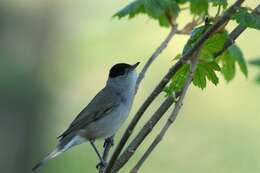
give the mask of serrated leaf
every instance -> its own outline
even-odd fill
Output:
[[[221,69],[218,64],[214,61],[207,63],[207,67],[208,65],[210,69],[211,68],[216,71],[221,71]]]
[[[219,82],[219,80],[214,70],[209,66],[207,66],[207,63],[205,67],[204,66],[206,73],[207,79],[211,81],[213,84],[217,85]]]
[[[181,90],[184,84],[189,72],[189,67],[191,67],[187,64],[185,64],[178,70],[177,71],[172,78],[170,84],[166,87],[165,87],[164,91],[168,94],[166,95],[171,95],[173,92],[177,92]]]
[[[163,7],[160,2],[161,1],[155,0],[143,0],[145,11],[148,15],[154,18],[158,18],[163,15],[164,15],[164,11],[165,12]]]
[[[216,71],[220,70],[220,68],[216,62],[213,61],[209,63],[200,62],[197,66],[193,79],[193,83],[194,85],[200,87],[198,88],[204,89],[206,86],[206,79],[207,79],[213,83],[215,85],[217,85],[219,82],[219,80],[215,72]]]
[[[172,18],[176,18],[178,15],[180,10],[178,4],[175,0],[136,0],[125,7],[114,15],[114,17],[118,17],[121,18],[127,16],[130,18],[132,18],[137,15],[142,13],[146,14],[151,18],[157,20],[161,26],[169,27],[170,25],[168,18],[169,16]]]
[[[235,45],[232,45],[228,50],[231,57],[237,62],[238,62],[238,64],[240,68],[240,69],[245,76],[247,77],[248,75],[248,71],[245,59],[244,58],[243,54],[239,47]]]
[[[204,89],[206,86],[206,73],[205,69],[200,66],[200,64],[198,64],[195,72],[193,78],[193,84],[198,87],[202,89]]]
[[[244,8],[240,8],[236,14],[234,15],[233,19],[235,19],[237,23],[241,24],[243,26],[252,28],[260,30],[260,16],[255,14],[252,14],[248,12],[248,9]]]
[[[225,31],[221,32],[219,32],[214,34],[209,38],[204,43],[200,53],[200,59],[206,61],[211,62],[215,56],[215,53],[221,51],[227,38],[228,38],[228,33]],[[184,47],[183,52],[182,54],[186,53],[193,45],[203,33],[207,28],[209,26],[203,26],[196,28],[193,30],[189,39]]]
[[[113,17],[118,17],[119,19],[123,17],[128,16],[129,18],[133,18],[136,15],[141,13],[145,13],[144,6],[143,2],[139,0],[135,0],[137,1],[134,1],[126,6],[122,9],[113,15]]]
[[[229,51],[226,51],[221,58],[222,66],[221,71],[226,81],[228,82],[234,78],[235,74],[235,60],[231,57],[230,56],[228,52]]]
[[[210,0],[211,3],[212,1],[213,6],[221,6],[225,9],[227,6],[228,5],[227,0]]]
[[[235,75],[235,63],[237,62],[243,74],[247,77],[248,73],[247,66],[242,53],[240,49],[236,45],[232,45],[223,53],[224,54],[220,56],[219,59],[222,65],[221,70],[222,74],[223,74],[226,81],[229,81],[233,79]]]
[[[192,14],[199,15],[203,15],[204,13],[204,15],[208,14],[208,0],[190,0],[190,10]]]
[[[223,48],[224,44],[228,37],[228,36],[227,32],[219,32],[214,34],[207,40],[205,42],[202,48],[200,55],[200,59],[209,60],[207,61],[212,61],[215,53],[221,51]]]

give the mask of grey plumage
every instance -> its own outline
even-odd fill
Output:
[[[99,120],[100,119],[106,116],[117,107],[121,104],[122,96],[118,94],[117,93],[113,88],[107,86],[101,90],[93,99],[79,114],[73,121],[70,125],[68,129],[57,138],[61,140],[70,133],[72,133],[87,126],[89,124]],[[111,93],[109,97],[108,98],[107,93]],[[99,106],[97,108],[97,105],[101,105]]]
[[[134,97],[137,75],[134,69],[139,63],[132,66],[127,64],[117,64],[111,68],[109,76],[106,85],[91,101],[78,115],[72,122],[69,126],[67,130],[62,133],[58,138],[59,142],[56,148],[47,156],[32,169],[35,170],[42,165],[47,161],[59,155],[67,150],[73,146],[83,143],[87,141],[91,141],[91,143],[95,148],[93,141],[97,139],[104,139],[108,137],[113,136],[128,116],[132,103]]]

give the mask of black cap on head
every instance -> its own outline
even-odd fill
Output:
[[[109,76],[110,77],[112,78],[115,77],[125,74],[127,68],[128,70],[131,66],[131,65],[124,63],[119,63],[117,64],[116,64],[110,69]]]

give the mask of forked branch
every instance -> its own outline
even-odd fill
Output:
[[[245,32],[246,27],[241,25],[238,25],[229,35],[229,40],[226,41],[223,48],[220,52],[216,53],[215,57],[217,57],[219,56],[227,50],[230,46],[234,44],[235,40],[241,35],[244,30]],[[160,133],[145,152],[141,158],[133,168],[130,172],[131,173],[137,173],[138,171],[145,161],[149,156],[154,149],[158,144],[160,142],[161,138],[163,135]],[[251,12],[254,14],[260,15],[260,5],[259,5]],[[174,119],[171,120],[175,120],[177,114]],[[179,94],[178,95],[179,97]]]
[[[126,160],[122,160],[123,156],[118,159],[118,157],[135,127],[145,111],[148,107],[153,101],[162,91],[171,78],[182,65],[187,62],[208,38],[229,20],[232,15],[233,15],[244,0],[237,0],[232,6],[228,8],[224,14],[216,20],[214,24],[206,30],[198,40],[182,57],[174,66],[169,69],[168,73],[167,73],[156,87],[145,101],[137,112],[130,124],[126,130],[111,159],[105,172],[107,173],[112,172],[117,172],[126,162],[129,158],[126,157]]]
[[[137,172],[142,165],[146,159],[151,153],[163,138],[167,131],[171,125],[175,120],[183,104],[183,101],[189,86],[193,78],[194,72],[195,72],[198,60],[199,50],[198,51],[191,62],[190,68],[190,72],[181,91],[180,95],[175,105],[174,109],[169,117],[167,121],[163,127],[160,132],[156,137],[145,153],[134,168],[129,172],[131,173],[137,173]]]
[[[177,32],[177,26],[175,25],[173,25],[168,35],[167,36],[160,45],[153,53],[149,58],[145,64],[139,75],[137,80],[136,91],[136,93],[138,89],[140,84],[144,77],[148,69],[154,61],[165,49],[173,37]],[[125,144],[124,142],[128,140],[122,140],[122,138],[119,144],[115,150],[110,160],[106,169],[105,171],[102,167],[99,171],[101,173],[110,171],[113,165],[120,153],[122,149]],[[108,154],[111,147],[111,144],[108,144],[108,148],[105,149],[105,152]],[[125,134],[123,138],[125,138],[127,137]]]

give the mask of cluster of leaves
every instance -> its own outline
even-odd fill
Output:
[[[250,60],[250,64],[254,66],[259,68],[260,69],[260,59],[255,59],[251,61]],[[259,72],[255,79],[257,83],[259,83],[260,85],[260,71]]]
[[[243,74],[247,77],[248,72],[246,62],[241,51],[238,46],[234,45],[230,47],[219,57],[215,57],[216,53],[222,50],[225,43],[228,38],[228,34],[227,31],[221,31],[214,34],[205,42],[200,51],[199,56],[199,62],[196,69],[193,79],[193,84],[198,87],[202,89],[206,87],[208,81],[216,85],[219,83],[219,78],[217,74],[218,73],[222,74],[227,82],[228,82],[234,78],[236,69],[236,63],[238,64]],[[170,84],[166,87],[164,91],[169,95],[173,93],[173,92],[177,92],[181,90],[189,72],[189,65],[185,64],[178,70],[172,78]],[[185,54],[193,45],[207,27],[208,26],[200,26],[202,27],[195,28],[192,33],[190,38],[186,44],[183,50],[182,54]]]
[[[202,89],[206,87],[208,81],[216,85],[219,83],[219,74],[223,75],[224,79],[228,82],[234,78],[236,71],[236,65],[237,63],[243,74],[247,77],[247,66],[242,52],[238,46],[234,45],[229,48],[220,56],[216,58],[216,54],[222,50],[226,41],[228,38],[228,32],[224,30],[214,34],[206,41],[201,49],[199,56],[199,63],[195,72],[193,80],[194,85]],[[116,13],[114,16],[120,18],[127,17],[130,19],[140,14],[144,14],[153,19],[158,21],[161,27],[168,27],[175,23],[178,16],[181,11],[181,7],[189,5],[190,14],[203,18],[207,16],[211,19],[209,12],[209,6],[218,7],[218,13],[222,9],[226,9],[228,5],[228,0],[134,0]],[[258,13],[250,13],[250,9],[243,7],[241,7],[232,18],[232,19],[243,26],[258,29],[260,29],[260,18]],[[170,84],[165,89],[166,94],[171,94],[174,92],[180,91],[189,72],[189,65],[185,63],[172,78]],[[188,51],[210,24],[205,24],[204,26],[194,29],[190,37],[183,50],[182,54]],[[177,59],[181,57],[181,55],[177,55]],[[260,75],[259,80],[260,82]]]
[[[236,20],[236,22],[246,27],[248,27],[260,30],[260,15],[257,15],[257,13],[250,13],[248,8],[242,7],[238,10],[238,11],[233,17],[234,20]]]
[[[135,0],[116,13],[114,16],[120,18],[128,16],[129,20],[130,19],[140,14],[145,14],[149,16],[149,17],[153,19],[158,20],[160,26],[169,27],[174,20],[176,20],[177,17],[180,12],[180,6],[187,5],[191,6],[190,7],[190,13],[194,15],[204,16],[208,15],[208,9],[210,5],[215,6],[219,6],[225,8],[227,7],[227,0]]]

